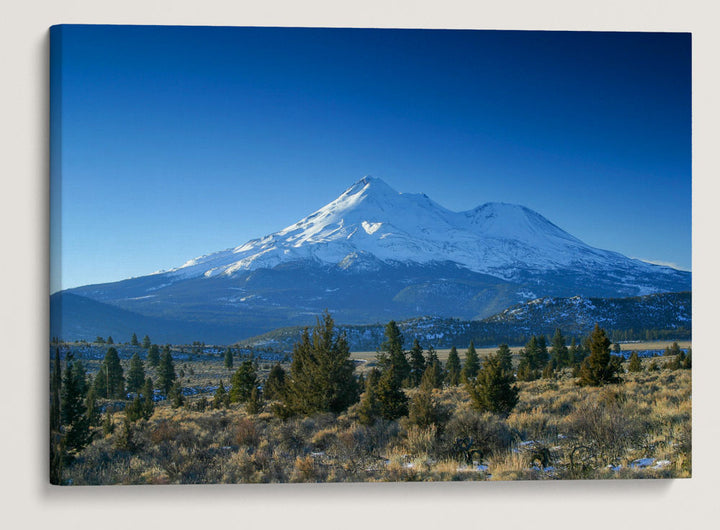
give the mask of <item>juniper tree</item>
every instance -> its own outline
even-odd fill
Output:
[[[408,414],[408,399],[401,387],[398,376],[394,373],[396,368],[391,364],[382,374],[377,383],[377,399],[379,404],[380,416],[388,420],[394,420]]]
[[[435,350],[431,345],[428,349],[427,354],[426,367],[423,376],[423,380],[427,378],[430,380],[434,388],[441,388],[445,378],[445,373],[441,362],[439,359]]]
[[[638,372],[642,371],[642,364],[640,359],[636,351],[633,351],[629,357],[628,368],[628,372]]]
[[[262,412],[264,401],[260,390],[256,385],[252,390],[246,406],[247,413],[254,415]]]
[[[560,328],[556,328],[551,343],[551,358],[554,365],[558,370],[571,366],[572,362],[570,358],[570,353],[566,344],[566,340],[561,331]]]
[[[610,354],[610,347],[611,343],[603,329],[602,330],[597,323],[594,329],[590,335],[588,343],[590,354],[583,362],[580,368],[578,384],[582,386],[598,386],[608,383],[620,382],[617,373],[621,370],[620,359]]]
[[[480,361],[474,345],[474,341],[471,341],[465,355],[465,361],[463,367],[461,376],[464,381],[469,381],[475,378],[480,368]]]
[[[130,361],[130,365],[127,376],[127,393],[138,393],[145,382],[145,372],[143,363],[137,351],[132,357]]]
[[[154,368],[158,366],[160,358],[160,351],[158,345],[153,344],[148,347],[148,354],[147,359],[149,366]],[[143,341],[144,346],[145,341]]]
[[[179,408],[185,404],[185,398],[182,392],[182,387],[179,381],[174,381],[172,385],[168,394],[169,400],[170,398],[172,408]]]
[[[86,398],[87,386],[84,365],[79,361],[67,362],[62,382],[61,401],[61,421],[65,429],[65,433],[63,442],[68,460],[72,458],[90,442],[90,427],[87,415]]]
[[[303,331],[300,341],[295,344],[293,352],[293,359],[289,376],[286,380],[285,391],[282,400],[288,414],[312,414],[318,412],[327,412],[340,413],[356,402],[359,397],[359,389],[354,374],[354,365],[350,358],[349,347],[345,336],[335,332],[333,319],[327,311],[318,319],[311,336],[307,328]]]
[[[250,400],[253,388],[257,388],[258,384],[257,370],[253,361],[249,360],[244,360],[233,375],[231,381],[231,386],[229,394],[230,402],[233,403],[239,402],[244,403]]]
[[[165,346],[162,353],[157,369],[157,383],[158,387],[165,396],[168,397],[171,389],[176,379],[176,375],[172,358],[169,347]]]
[[[142,342],[142,348],[146,349],[147,351],[151,346],[151,341],[148,335],[146,334],[143,339]]]
[[[143,417],[148,420],[152,415],[154,411],[154,393],[153,382],[152,378],[148,376],[145,381],[141,390],[143,409]]]
[[[86,410],[86,415],[89,427],[94,427],[100,424],[100,411],[97,402],[97,392],[95,386],[88,380],[87,386],[87,390],[85,402]]]
[[[114,344],[114,342],[112,336],[108,336],[108,338],[106,342],[110,345]]]
[[[380,372],[377,368],[373,367],[369,373],[365,383],[365,389],[357,409],[358,421],[364,425],[372,425],[381,415],[381,407],[377,396],[378,384],[380,377]]]
[[[514,383],[515,379],[512,374],[503,369],[503,361],[497,352],[486,357],[475,380],[467,381],[466,386],[471,398],[473,407],[479,411],[487,411],[507,417],[518,402],[518,391]]]
[[[279,362],[271,368],[264,386],[265,393],[265,397],[270,400],[281,400],[284,393],[285,387],[286,373]]]
[[[233,367],[233,354],[232,349],[228,347],[225,351],[224,356],[224,365],[226,369],[231,370]]]
[[[218,409],[227,407],[229,404],[229,395],[226,390],[221,379],[218,387],[215,392],[212,407]]]
[[[114,347],[109,347],[103,361],[95,378],[94,385],[96,389],[97,395],[109,399],[125,399],[125,390],[123,370],[117,351]]]
[[[512,355],[510,349],[507,344],[501,344],[496,351],[500,364],[502,370],[509,374],[513,374]]]
[[[433,386],[430,377],[423,379],[422,383],[410,402],[408,409],[408,418],[409,422],[416,425],[421,428],[427,428],[433,425],[441,426],[446,418],[446,414],[442,407],[438,404],[433,396]]]
[[[133,346],[139,346],[140,343],[139,342],[136,333],[133,333],[131,339],[130,344]]]
[[[425,369],[425,359],[423,355],[423,350],[417,339],[415,339],[410,353],[410,360],[409,364],[410,368],[410,378],[412,386],[419,386],[423,373]]]
[[[398,379],[399,384],[405,382],[410,374],[410,366],[403,348],[403,337],[395,321],[390,321],[385,328],[385,340],[381,345],[377,357],[378,363],[384,372],[389,366],[393,366],[393,372]]]
[[[447,360],[446,365],[447,380],[449,385],[454,386],[458,385],[460,381],[461,372],[462,370],[458,353],[456,347],[452,346]]]

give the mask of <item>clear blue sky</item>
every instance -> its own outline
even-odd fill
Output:
[[[283,228],[327,203],[364,175],[379,176],[398,191],[423,192],[452,211],[466,210],[488,201],[519,203],[532,208],[588,244],[639,258],[691,269],[691,39],[689,34],[172,27],[112,26],[65,26],[53,29],[51,45],[51,149],[53,237],[60,233],[61,269],[54,253],[51,290],[126,278],[180,265],[192,257],[235,246]]]

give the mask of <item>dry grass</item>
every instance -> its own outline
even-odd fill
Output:
[[[390,481],[510,480],[690,477],[691,471],[691,372],[687,370],[648,370],[649,361],[645,361],[645,371],[624,375],[622,384],[598,388],[578,387],[568,371],[555,379],[519,383],[520,401],[508,418],[473,411],[466,391],[461,386],[434,391],[437,404],[452,412],[441,423],[427,428],[418,427],[405,418],[397,422],[379,421],[370,427],[358,424],[353,408],[341,415],[324,414],[306,418],[294,418],[283,421],[268,413],[249,415],[243,406],[233,405],[230,409],[197,411],[191,407],[175,409],[161,403],[148,421],[141,420],[132,425],[129,445],[121,443],[123,412],[114,413],[115,431],[105,436],[100,434],[63,473],[66,481],[73,484],[148,484]]]

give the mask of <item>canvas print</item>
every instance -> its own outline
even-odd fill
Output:
[[[691,283],[691,35],[686,33],[62,25],[50,29],[51,268],[49,370],[49,480],[56,485],[275,483],[681,478],[691,477]]]

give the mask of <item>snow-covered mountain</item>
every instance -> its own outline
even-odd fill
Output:
[[[515,304],[541,296],[588,296],[615,297],[690,290],[690,273],[631,259],[615,252],[590,247],[530,209],[514,204],[487,203],[465,212],[451,212],[423,194],[399,193],[378,178],[365,177],[351,186],[335,200],[289,227],[234,248],[192,259],[180,267],[129,280],[72,289],[72,293],[146,316],[212,325],[237,326],[239,339],[251,331],[263,332],[280,326],[309,324],[326,307],[335,313],[337,321],[360,324],[427,315],[464,318],[483,318]]]
[[[176,278],[231,276],[237,272],[274,267],[282,263],[311,260],[317,263],[348,268],[359,265],[372,268],[374,261],[426,264],[441,261],[453,262],[474,272],[493,275],[506,280],[516,279],[525,271],[561,270],[570,267],[616,267],[621,263],[642,272],[658,272],[657,268],[643,262],[629,259],[617,253],[593,248],[559,228],[539,214],[523,206],[503,203],[486,203],[470,211],[452,212],[422,194],[398,193],[379,178],[365,177],[349,188],[335,200],[291,226],[268,236],[250,241],[238,247],[196,258],[169,272],[169,277]],[[655,287],[629,277],[641,290],[654,291]]]

